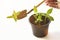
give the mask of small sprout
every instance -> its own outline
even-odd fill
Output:
[[[37,8],[38,7],[34,6],[34,12],[37,13]]]
[[[19,20],[17,18],[17,14],[18,16],[20,12],[16,12],[14,10],[12,16],[8,16],[7,18],[14,18],[15,21]]]
[[[48,10],[47,13],[48,15],[51,14],[53,9],[52,8]]]
[[[39,22],[43,20],[42,19],[40,15],[39,15],[36,20],[35,22],[36,24],[39,20]]]
[[[34,10],[33,8],[35,15],[36,13],[36,17],[38,15],[37,12],[38,11],[36,6],[34,6]]]
[[[34,14],[35,12],[34,16],[36,20],[35,19],[35,23],[39,22],[44,21],[44,23],[46,23],[46,19],[47,17],[50,21],[54,21],[53,17],[49,15],[51,14],[53,9],[52,8],[47,11],[47,13],[42,13],[44,12],[40,13],[37,13],[37,9],[35,5],[34,7]],[[44,20],[42,19],[43,15],[45,17]]]

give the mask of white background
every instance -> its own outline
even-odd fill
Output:
[[[40,0],[0,0],[0,40],[60,40],[60,9],[53,8],[53,11],[51,15],[54,17],[54,21],[50,23],[49,27],[49,31],[47,36],[43,38],[38,38],[33,35],[30,23],[29,24],[29,19],[30,15],[31,15],[35,12],[31,12],[31,13],[27,15],[28,16],[24,18],[20,20],[19,19],[16,23],[14,20],[15,19],[7,19],[6,17],[10,15],[12,15],[13,10],[20,11],[26,9],[27,11],[27,12],[32,8],[33,8],[34,5],[36,5],[42,1]],[[44,3],[39,7],[38,8],[39,12],[45,12],[51,7],[48,6]]]

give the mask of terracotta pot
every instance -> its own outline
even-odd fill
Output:
[[[43,37],[47,35],[48,33],[48,28],[50,21],[48,20],[46,24],[42,24],[42,22],[40,23],[35,24],[34,20],[35,22],[35,19],[33,15],[31,17],[30,15],[29,21],[32,27],[33,33],[36,37]]]

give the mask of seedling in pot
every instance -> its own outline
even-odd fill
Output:
[[[32,27],[33,33],[36,37],[45,37],[48,33],[48,28],[51,21],[54,21],[53,17],[49,15],[51,14],[53,9],[51,7],[46,13],[42,12],[39,12],[39,14],[36,6],[34,6],[34,14],[30,16],[29,21]]]
[[[53,8],[49,9],[46,13],[42,12],[43,13],[38,13],[38,11],[36,7],[34,5],[34,14],[35,12],[34,16],[36,20],[35,19],[35,23],[44,21],[45,24],[46,22],[47,17],[50,21],[54,21],[53,17],[49,15],[52,13]],[[44,17],[44,20],[41,18]]]

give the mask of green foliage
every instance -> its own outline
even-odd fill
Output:
[[[52,16],[48,16],[48,18],[51,20],[49,21],[54,21],[54,18]]]
[[[38,11],[36,7],[37,6],[34,6],[34,10],[33,8],[35,14],[38,15],[37,12]]]
[[[17,14],[18,16],[20,12],[18,11],[19,12],[14,11],[13,12],[12,16],[8,16],[7,18],[13,18],[16,22],[18,19],[17,18]]]
[[[35,5],[34,8],[34,12],[37,13],[37,9]]]
[[[46,19],[47,17],[50,21],[54,21],[53,17],[49,15],[51,14],[53,9],[52,8],[50,9],[45,13],[41,12],[43,13],[37,13],[37,9],[34,5],[34,14],[35,12],[34,16],[36,20],[35,23],[43,21],[42,16],[46,17],[45,18],[44,20],[46,23]]]
[[[51,14],[53,9],[52,8],[48,10],[47,13],[48,15]]]
[[[36,18],[35,24],[36,23],[39,21],[39,22],[43,20],[42,19],[41,17],[42,17],[39,13]]]

